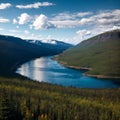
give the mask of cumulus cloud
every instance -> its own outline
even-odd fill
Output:
[[[51,28],[56,27],[49,21],[47,16],[43,14],[40,14],[40,15],[36,17],[37,16],[30,16],[30,15],[26,13],[22,13],[16,20],[14,17],[13,22],[13,24],[18,24],[22,25],[28,23],[29,23],[29,28],[32,29],[34,28],[35,30],[46,29],[47,29]]]
[[[16,7],[20,9],[31,9],[32,8],[37,9],[41,7],[51,6],[55,4],[48,2],[36,2],[36,3],[25,5],[17,5]]]
[[[34,21],[32,25],[34,28],[34,29],[38,30],[39,29],[47,29],[53,27],[53,26],[48,20],[47,16],[46,16],[42,14],[38,16]]]
[[[18,18],[19,19],[18,23],[22,25],[27,23],[31,20],[31,16],[26,13],[22,13]],[[18,22],[14,19],[14,21],[12,22],[16,23]]]
[[[5,18],[0,17],[0,23],[6,23],[10,22],[10,20]]]
[[[99,34],[99,33],[107,31],[112,29],[119,28],[120,24],[120,10],[118,9],[114,9],[116,10],[107,10],[95,12],[87,12],[69,13],[60,13],[52,16],[48,18],[47,16],[43,14],[31,16],[26,13],[22,13],[18,18],[14,19],[13,20],[13,24],[23,24],[30,23],[28,24],[31,30],[32,29],[39,30],[41,29],[58,28],[73,28],[75,27],[80,30],[76,31],[78,37],[74,39],[78,39],[78,38],[82,40],[87,38],[93,35]],[[82,28],[84,28],[85,29],[80,29]]]
[[[4,9],[8,8],[12,6],[10,3],[1,3],[0,5],[0,9]]]

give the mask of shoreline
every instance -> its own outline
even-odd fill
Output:
[[[120,77],[115,76],[111,76],[99,75],[93,75],[84,73],[86,74],[83,75],[90,77],[98,78],[99,80],[99,78],[102,79],[114,79],[119,80],[120,78]]]
[[[69,65],[65,62],[61,61],[59,61],[56,57],[51,59],[55,60],[60,64],[68,68],[77,70],[81,70],[88,71],[92,70],[92,68],[84,67],[79,67],[71,65]],[[83,75],[86,76],[100,79],[112,79],[119,80],[120,78],[120,77],[116,76],[112,76],[100,75],[89,74],[85,72]],[[29,61],[36,59],[36,58],[32,58],[28,60],[27,59],[22,61],[17,62],[10,70],[10,71],[13,75],[18,74],[14,72],[23,64]],[[36,57],[38,58],[40,57]]]
[[[79,67],[71,65],[69,65],[65,62],[57,60],[59,59],[55,57],[54,60],[55,60],[60,64],[68,68],[74,69],[77,70],[84,70],[89,71],[93,69],[91,68],[83,67]],[[86,76],[100,79],[111,79],[120,80],[120,77],[116,76],[112,76],[102,75],[103,74],[99,75],[96,75],[92,74],[94,75],[85,73],[82,75]]]
[[[26,77],[21,75],[17,73],[16,74],[16,70],[22,65],[27,62],[35,59],[40,57],[42,56],[36,56],[38,57],[34,57],[23,59],[25,60],[21,59],[20,60],[15,62],[12,67],[7,68],[7,71],[5,71],[3,70],[0,74],[0,76],[11,77],[22,77],[20,76],[24,77]]]

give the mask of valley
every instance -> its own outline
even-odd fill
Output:
[[[0,3],[0,120],[120,120],[120,0],[46,0],[1,0]]]
[[[15,73],[16,69],[22,64],[31,60],[35,61],[35,58],[41,58],[50,55],[55,55],[59,52],[52,52],[52,50],[48,48],[30,43],[29,43],[18,38],[6,36],[1,36],[0,39],[0,70],[0,119],[2,120],[7,119],[12,120],[16,120],[16,118],[19,120],[25,119],[32,120],[56,120],[60,119],[65,120],[84,120],[82,119],[91,120],[119,120],[120,116],[120,106],[119,102],[120,98],[120,94],[119,81],[116,82],[118,86],[112,87],[111,83],[108,88],[104,87],[100,88],[99,80],[100,79],[96,80],[98,87],[92,89],[88,87],[81,88],[77,88],[71,84],[63,87],[59,85],[48,83],[44,81],[39,82],[28,78]],[[66,51],[64,51],[66,48],[63,49],[64,52],[57,56],[58,63],[62,61],[62,64],[66,66],[65,64],[67,60],[67,67],[68,65],[68,61],[67,56],[69,59],[70,65],[74,68],[73,66],[76,65],[77,69],[82,66],[77,66],[78,60],[75,56],[80,52],[78,52],[79,44],[75,47],[71,48]],[[53,62],[53,66],[56,64],[55,70],[52,68],[53,71],[57,72],[56,68],[61,68],[58,70],[62,70],[61,67],[65,69],[64,73],[67,69],[70,73],[69,75],[71,76],[74,70],[74,74],[79,71],[72,69],[68,69],[61,65]],[[49,65],[49,61],[47,68],[39,68],[40,64],[36,64],[37,69],[45,70],[49,69],[50,71]],[[114,64],[114,69],[116,72],[111,71],[115,75],[119,76],[117,69]],[[92,68],[93,67],[85,64],[82,67]],[[95,81],[92,81],[92,83],[89,82],[84,84],[89,84],[93,85]],[[112,49],[114,53],[119,48],[115,46],[115,51]],[[40,76],[40,79],[42,74],[39,73],[34,76]],[[44,59],[41,65],[47,65],[47,61],[43,64]],[[117,40],[113,45],[117,45],[119,40]],[[72,49],[76,49],[75,50],[74,54],[72,54]],[[116,61],[116,57],[114,56],[112,59],[111,61],[115,61],[113,59],[114,57]],[[94,53],[94,52],[88,49],[90,53]],[[85,77],[86,81],[89,78],[89,77]],[[60,77],[59,81],[62,80],[64,79]],[[118,55],[118,51],[117,53],[112,55],[117,55]],[[85,59],[84,62],[89,63]],[[32,71],[31,75],[36,71]],[[105,74],[109,74],[105,70]],[[69,76],[67,81],[71,79]],[[84,83],[84,80],[83,81],[80,83]],[[68,54],[69,50],[71,52]],[[71,63],[73,59],[73,64]],[[52,76],[51,79],[55,77]],[[82,47],[84,48],[84,44]],[[45,77],[47,77],[46,73]],[[71,47],[73,46],[68,46]],[[90,72],[92,71],[87,71]],[[107,80],[106,81],[107,84]]]

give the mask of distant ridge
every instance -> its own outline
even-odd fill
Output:
[[[73,68],[78,69],[82,69],[89,70],[84,74],[86,75],[99,78],[115,78],[120,79],[120,30],[112,30],[114,31],[109,31],[96,36],[89,39],[83,41],[76,46],[68,50],[56,57],[56,59],[64,65]]]
[[[71,45],[71,44],[56,40],[52,39],[48,39],[44,40],[26,40],[26,41],[35,45],[38,45],[39,47],[43,47],[50,50],[52,54],[53,53],[58,54],[71,47],[73,47],[73,45]]]
[[[48,56],[58,54],[62,52],[72,46],[72,45],[65,43],[59,47],[59,45],[57,45],[57,47],[50,44],[45,43],[41,43],[41,45],[34,44],[29,42],[25,40],[23,40],[20,38],[15,37],[11,36],[0,35],[0,75],[6,75],[4,76],[8,75],[13,74],[13,73],[18,66],[19,65],[29,60],[39,57],[44,56]]]

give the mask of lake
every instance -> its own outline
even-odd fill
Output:
[[[42,57],[28,62],[22,65],[17,69],[16,73],[20,74],[27,77],[40,82],[45,82],[53,84],[56,84],[64,86],[70,86],[82,88],[115,88],[120,87],[120,85],[116,84],[111,80],[105,79],[99,79],[85,76],[82,74],[86,71],[78,70],[67,68],[61,65],[56,61],[51,59],[51,57]]]

